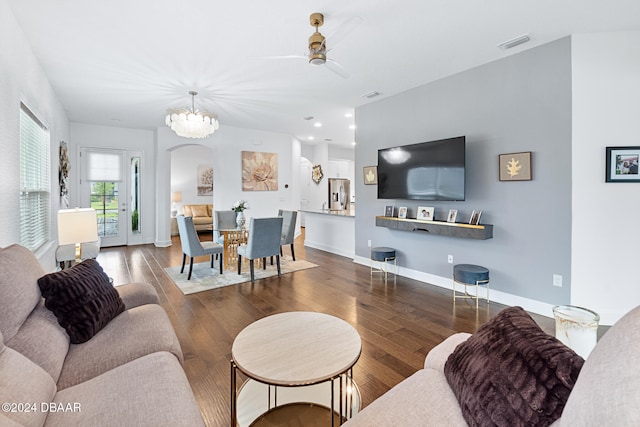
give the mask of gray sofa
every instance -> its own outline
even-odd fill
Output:
[[[37,279],[45,274],[36,258],[25,248],[14,245],[0,250],[0,401],[3,405],[0,414],[0,425],[5,426],[204,426],[203,420],[182,366],[183,358],[178,340],[166,313],[158,303],[158,295],[150,284],[135,283],[116,287],[124,303],[125,310],[114,318],[90,339],[82,344],[72,344],[68,334],[59,324],[53,313],[45,307]]]
[[[552,427],[589,427],[614,426],[619,427],[640,425],[640,306],[627,314],[605,333],[585,362],[569,395],[560,418],[553,423]],[[426,358],[424,368],[403,381],[377,399],[344,425],[346,427],[437,426],[467,426],[457,399],[451,389],[444,372],[445,364],[458,345],[466,341],[471,335],[463,332],[451,336],[430,351]],[[516,425],[515,422],[502,425]]]

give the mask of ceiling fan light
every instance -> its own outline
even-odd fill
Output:
[[[309,56],[309,63],[313,65],[321,65],[325,63],[326,61],[326,57],[324,54],[320,53],[316,53]]]

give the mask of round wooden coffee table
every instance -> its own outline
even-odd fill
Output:
[[[303,419],[305,426],[340,424],[359,410],[361,396],[353,379],[353,368],[361,353],[361,339],[356,330],[347,322],[331,315],[313,312],[287,312],[266,317],[251,324],[241,331],[235,339],[232,348],[231,373],[231,426],[286,425],[281,422],[295,416],[297,424]],[[238,391],[237,387],[237,370],[249,377]]]

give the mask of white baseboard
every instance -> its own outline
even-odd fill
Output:
[[[169,247],[172,245],[172,241],[171,240],[168,240],[164,241],[155,241],[154,244],[157,247]]]
[[[495,290],[490,288],[490,301],[499,303],[510,306],[520,306],[527,311],[551,318],[553,317],[552,304],[545,303]],[[450,290],[452,289],[453,282],[451,277],[444,277],[399,266],[398,269],[398,275]],[[370,266],[370,259],[356,255],[353,259],[355,263]],[[480,287],[480,298],[485,298],[487,290],[486,287]],[[456,291],[463,291],[464,285],[456,285]]]
[[[354,257],[354,253],[344,249],[338,247],[334,247],[323,244],[305,239],[304,242],[304,246],[305,246],[321,250],[345,257],[352,258]]]

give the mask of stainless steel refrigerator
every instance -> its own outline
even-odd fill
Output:
[[[348,210],[350,207],[350,182],[348,179],[334,178],[328,178],[328,205],[330,210]]]

